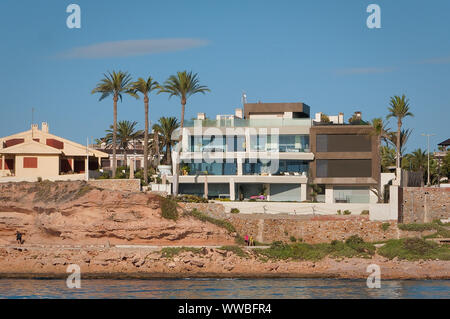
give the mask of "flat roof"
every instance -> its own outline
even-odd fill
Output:
[[[244,117],[248,119],[250,114],[265,114],[263,113],[270,114],[277,113],[290,112],[301,113],[301,116],[306,117],[310,117],[310,107],[305,104],[300,102],[288,103],[264,103],[258,102],[260,103],[244,103]]]

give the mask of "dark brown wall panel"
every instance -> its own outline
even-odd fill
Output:
[[[326,177],[372,177],[372,161],[367,159],[359,160],[347,159],[343,160],[339,159],[335,159],[333,160],[317,160],[317,177],[325,178]]]
[[[316,138],[317,152],[370,152],[372,147],[371,140],[371,136],[367,135],[345,134],[318,134]]]

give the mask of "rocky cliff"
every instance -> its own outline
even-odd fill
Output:
[[[14,183],[0,184],[0,244],[9,244],[15,242],[15,234],[17,230],[24,234],[25,244],[75,244],[79,245],[94,244],[138,244],[171,245],[223,245],[234,243],[234,236],[225,229],[183,214],[180,208],[180,218],[176,221],[166,219],[161,217],[161,197],[150,194],[114,191],[95,188],[83,182],[49,182],[45,181],[38,183]]]

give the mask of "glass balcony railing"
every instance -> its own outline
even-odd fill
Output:
[[[204,127],[259,127],[264,128],[287,127],[298,126],[311,127],[312,120],[309,118],[295,118],[291,119],[229,119],[213,120],[209,119],[203,120],[188,120],[184,122],[185,127],[193,127],[200,124]]]

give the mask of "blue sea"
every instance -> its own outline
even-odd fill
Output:
[[[365,280],[323,279],[147,279],[143,280],[133,279],[81,279],[81,288],[67,288],[65,280],[61,279],[0,279],[0,298],[92,298],[96,299],[121,298],[152,298],[195,299],[212,298],[216,299],[253,298],[269,299],[288,298],[296,298],[300,299],[311,298],[419,298],[450,298],[450,280],[381,280],[381,288],[367,288]]]

